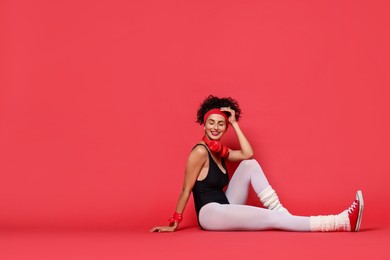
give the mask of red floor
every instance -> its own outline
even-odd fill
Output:
[[[210,232],[202,231],[195,227],[186,227],[179,232],[166,234],[156,233],[149,233],[146,229],[114,231],[47,231],[0,230],[0,260],[29,259],[49,260],[73,259],[92,259],[96,260],[105,259],[215,259],[373,259],[390,259],[389,241],[390,233],[390,228],[367,228],[357,233],[302,233],[275,231],[249,232]]]

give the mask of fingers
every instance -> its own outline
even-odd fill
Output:
[[[236,111],[234,111],[234,110],[229,107],[221,107],[220,110],[222,111],[226,111],[231,113]]]
[[[159,227],[155,227],[150,230],[150,232],[171,232],[175,230],[170,227],[163,227],[157,226]]]
[[[151,229],[150,232],[156,232],[158,229],[158,227],[155,227]]]
[[[225,111],[230,113],[229,120],[230,123],[232,123],[236,121],[235,114],[235,110],[234,110],[229,107],[221,107],[220,109],[221,111]]]
[[[161,232],[163,229],[163,227],[160,227],[158,226],[153,228],[149,231],[152,232]]]
[[[229,112],[232,116],[235,116],[235,110],[234,110],[229,107],[221,107],[220,110],[223,111]]]

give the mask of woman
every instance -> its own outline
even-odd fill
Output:
[[[199,224],[203,230],[257,230],[278,229],[292,231],[358,231],[360,227],[364,204],[361,190],[357,192],[356,199],[348,209],[339,214],[335,215],[303,217],[291,215],[281,204],[276,193],[267,180],[259,164],[253,158],[253,149],[238,124],[241,111],[237,101],[231,98],[220,98],[213,96],[209,96],[202,103],[197,113],[197,122],[204,126],[205,134],[200,142],[195,146],[191,152],[186,165],[184,183],[176,208],[176,211],[169,220],[169,226],[155,226],[150,232],[169,232],[177,230],[182,219],[182,215],[192,190]],[[240,146],[240,150],[232,150],[221,144],[220,140],[226,132],[229,125],[235,130]],[[254,189],[265,208],[244,205],[248,195],[249,184]],[[225,164],[225,160],[232,161],[242,161],[231,178],[230,183]],[[229,182],[229,186],[224,193],[223,189]]]

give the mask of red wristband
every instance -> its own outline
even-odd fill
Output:
[[[174,222],[180,223],[182,220],[182,214],[180,214],[176,212],[175,212],[171,218],[167,220],[171,223]]]

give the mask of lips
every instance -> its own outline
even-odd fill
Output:
[[[219,132],[211,131],[211,134],[214,136],[218,136],[220,133]]]

